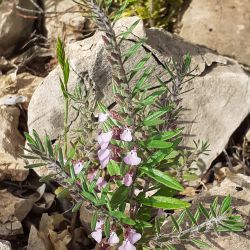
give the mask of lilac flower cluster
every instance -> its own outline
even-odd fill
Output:
[[[118,249],[119,250],[136,250],[136,248],[134,245],[135,243],[141,239],[141,234],[136,232],[135,230],[129,227],[127,227],[124,234],[124,240],[122,244]],[[101,243],[104,224],[104,220],[98,220],[96,224],[95,231],[92,232],[91,235],[96,241],[96,242]],[[114,230],[112,230],[109,238],[107,241],[110,246],[114,246],[116,245],[121,241]]]

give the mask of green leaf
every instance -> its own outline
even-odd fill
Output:
[[[124,203],[126,200],[128,196],[131,189],[132,188],[127,187],[124,185],[120,186],[113,194],[110,202],[111,203],[111,207],[114,209],[118,207],[120,203],[121,204]]]
[[[45,139],[46,145],[46,147],[50,157],[54,158],[54,154],[52,145],[49,137],[46,135]]]
[[[35,156],[23,154],[21,154],[20,157],[26,159],[40,159],[40,157],[39,156]]]
[[[151,53],[148,53],[147,55],[138,62],[132,70],[132,71],[129,77],[129,81],[131,81],[136,74],[141,70],[142,70],[147,62],[151,56]]]
[[[180,226],[183,222],[185,218],[186,212],[186,210],[183,210],[180,214],[176,220],[177,224]],[[173,231],[174,232],[177,230],[174,228]]]
[[[164,121],[166,120],[158,119],[153,119],[155,120],[151,120],[143,121],[143,123],[144,125],[149,127],[154,126],[160,125],[166,122]]]
[[[145,143],[148,148],[163,149],[169,148],[173,146],[173,143],[171,142],[167,142],[159,140],[148,140],[150,141],[146,141]]]
[[[173,197],[173,196],[177,194],[177,190],[175,190],[175,189],[164,186],[160,188],[155,194],[157,196]]]
[[[165,131],[150,138],[150,139],[159,140],[168,140],[173,138],[180,134],[183,131],[180,129],[176,129],[178,130],[170,131]]]
[[[166,92],[166,88],[162,87],[160,88],[156,91],[151,94],[141,101],[140,104],[144,106],[150,105],[156,101],[162,94]]]
[[[145,83],[146,81],[152,73],[153,69],[152,71],[152,68],[149,68],[149,67],[145,69],[141,77],[137,81],[133,90],[133,95],[134,97],[136,93],[140,92],[140,91],[145,89],[146,85],[145,87],[146,84]]]
[[[62,168],[63,166],[64,168],[64,159],[63,155],[62,148],[59,148],[59,162]]]
[[[113,18],[113,24],[115,24],[120,17],[121,17],[129,2],[130,1],[126,0],[125,1],[122,5],[118,11],[116,11],[116,13],[114,17]]]
[[[34,129],[32,132],[35,139],[37,143],[38,144],[41,151],[45,151],[45,149],[41,140],[38,134]]]
[[[65,62],[63,70],[64,80],[64,86],[68,86],[67,85],[69,78],[70,69],[68,60],[68,58]]]
[[[198,207],[202,215],[203,214],[208,220],[210,217],[208,212],[201,203],[199,203]]]
[[[224,199],[220,208],[220,213],[223,214],[225,213],[230,209],[231,205],[231,200],[232,200],[230,195],[228,196]]]
[[[153,112],[145,119],[144,118],[143,124],[147,126],[148,126],[147,123],[151,121],[151,122],[155,120],[159,120],[157,119],[161,117],[164,115],[169,112],[172,108],[173,107],[167,107],[163,108],[160,110]]]
[[[110,176],[117,176],[121,175],[120,171],[120,167],[118,163],[113,160],[110,160],[107,166],[107,169]]]
[[[212,247],[208,244],[200,240],[196,239],[192,239],[191,242],[193,242],[197,247],[202,248],[210,248]]]
[[[136,222],[127,216],[123,213],[119,211],[111,211],[109,212],[110,216],[114,217],[119,220],[123,223],[129,225],[135,225],[136,223]]]
[[[30,169],[36,168],[39,167],[45,166],[48,164],[44,163],[36,163],[34,164],[30,164],[25,166],[25,168]]]
[[[181,191],[185,190],[184,189],[180,183],[173,178],[167,175],[161,171],[160,170],[151,168],[146,166],[142,166],[141,168],[140,166],[140,170],[148,176],[153,179],[167,187],[169,187],[176,190]]]
[[[91,222],[91,230],[94,231],[96,226],[97,220],[97,213],[95,212],[92,217]]]
[[[136,225],[133,227],[140,229],[138,230],[143,230],[145,228],[151,228],[154,226],[150,223],[142,220],[136,220],[135,223],[136,221]]]
[[[193,216],[189,210],[190,209],[186,209],[186,212],[193,225],[197,225],[197,221],[194,216]]]
[[[134,56],[141,47],[143,43],[144,44],[145,43],[145,39],[141,39],[141,40],[137,42],[126,51],[123,55],[124,59],[124,64],[130,57]]]
[[[108,108],[107,110],[106,106],[99,102],[97,102],[97,104],[98,108],[101,113],[107,113],[108,112]]]
[[[186,208],[190,207],[190,203],[177,199],[169,197],[159,196],[150,196],[152,197],[144,198],[140,199],[139,201],[143,204],[147,206],[149,206],[157,208],[170,209],[168,210],[177,209]]]
[[[71,148],[69,152],[68,151],[67,160],[68,162],[72,160],[75,155],[76,151],[75,148]]]
[[[59,63],[62,69],[64,67],[65,57],[64,45],[60,38],[58,36],[57,45],[57,58]]]
[[[109,218],[107,218],[104,225],[104,232],[106,237],[109,238],[110,236],[110,223]]]
[[[24,132],[25,138],[29,143],[35,146],[38,146],[37,142],[28,134],[30,133]]]
[[[79,202],[75,204],[72,210],[73,213],[78,211],[80,209],[83,202]]]
[[[81,193],[83,196],[84,197],[93,203],[96,204],[96,202],[97,202],[95,197],[90,193],[84,190],[84,191],[81,192]]]
[[[140,21],[140,19],[139,19],[133,23],[127,30],[127,31],[121,33],[120,35],[122,38],[123,39],[127,39],[128,37],[136,27]]]
[[[170,217],[172,221],[174,227],[176,231],[180,232],[180,228],[177,221],[175,219],[172,215]]]

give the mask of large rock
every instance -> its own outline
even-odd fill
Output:
[[[1,119],[0,128],[0,180],[8,179],[15,181],[21,181],[25,180],[28,174],[28,170],[24,168],[26,164],[19,156],[21,152],[20,147],[24,145],[24,138],[20,133],[18,129],[19,122],[20,110],[16,107],[8,107],[4,105],[0,107],[0,121]]]
[[[30,200],[19,198],[14,196],[6,190],[0,190],[0,237],[4,236],[5,238],[10,236],[22,234],[23,232],[22,224],[21,223],[23,220],[25,218],[32,208],[33,202]]]
[[[182,27],[179,34],[185,39],[193,43],[204,45],[212,49],[216,50],[221,54],[235,58],[241,63],[250,65],[250,48],[249,44],[250,36],[250,4],[249,0],[229,0],[225,1],[209,0],[192,0],[191,4],[183,16],[181,23]]]
[[[82,40],[83,36],[84,27],[86,22],[86,18],[84,17],[81,5],[78,5],[72,1],[64,0],[44,0],[44,7],[45,11],[52,14],[45,18],[45,25],[47,32],[47,36],[52,48],[55,48],[56,42],[59,36],[65,43],[69,43],[73,41]]]
[[[197,67],[193,73],[197,77],[186,85],[186,89],[194,88],[195,89],[183,95],[183,106],[188,109],[183,115],[182,119],[187,121],[186,126],[186,133],[190,136],[185,138],[184,143],[187,145],[193,145],[193,139],[209,140],[211,151],[209,155],[202,157],[208,167],[211,163],[223,150],[232,134],[248,114],[250,110],[250,87],[249,76],[237,62],[231,59],[217,55],[209,50],[189,43],[176,36],[158,29],[152,29],[144,30],[141,23],[137,29],[136,33],[140,36],[146,33],[147,39],[147,45],[140,49],[136,59],[139,61],[149,51],[153,52],[153,56],[146,65],[156,66],[155,75],[167,77],[161,62],[165,61],[171,56],[177,57],[189,51],[193,58],[191,68]],[[112,103],[114,99],[112,94],[110,76],[110,69],[99,32],[92,37],[82,41],[71,44],[68,48],[68,54],[72,64],[79,74],[71,73],[69,84],[69,89],[73,89],[83,76],[87,74],[92,79],[95,91],[94,99],[101,100],[108,105]],[[60,88],[59,79],[60,71],[57,67],[47,77],[36,90],[29,105],[28,124],[30,130],[35,129],[41,136],[47,132],[51,139],[55,140],[62,134],[63,128],[63,97]],[[72,108],[70,111],[70,118],[71,130],[79,128],[83,123],[84,116],[78,116]],[[134,22],[136,18],[129,18],[121,21],[117,32],[121,32],[121,26],[128,26]],[[136,61],[133,59],[127,62],[126,69],[132,69]],[[131,37],[130,41],[126,42],[122,50],[125,50],[134,43]],[[158,81],[152,78],[152,84]]]
[[[16,0],[12,1],[4,0],[0,5],[0,56],[7,56],[5,57],[11,56],[14,51],[25,43],[32,32],[35,20],[34,18],[28,18],[26,12],[24,13],[16,9],[16,5],[26,9],[33,10],[36,8],[31,1],[23,0]]]

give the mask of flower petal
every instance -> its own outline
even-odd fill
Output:
[[[114,132],[110,131],[106,133],[102,133],[98,135],[97,139],[99,144],[100,144],[101,148],[102,149],[106,149],[108,146],[111,139],[112,139],[113,133]]]
[[[125,241],[124,240],[122,246],[119,247],[118,250],[136,250],[136,247],[132,244],[131,243],[127,238]]]
[[[128,187],[132,185],[131,184],[133,183],[133,175],[129,173],[126,173],[123,179],[123,184]]]
[[[83,168],[83,162],[79,160],[80,161],[78,161],[73,165],[75,174],[78,175],[81,171]]]
[[[101,177],[99,177],[96,184],[97,184],[98,191],[99,190],[100,190],[107,185],[107,182]]]
[[[131,229],[129,230],[128,239],[131,243],[132,244],[133,244],[140,240],[141,238],[141,234],[136,232],[134,229]]]
[[[120,133],[120,139],[124,141],[129,142],[133,140],[131,130],[127,128],[126,127],[122,133],[121,135]]]
[[[124,159],[124,162],[128,165],[133,165],[131,166],[139,165],[141,161],[141,158],[137,156],[137,152],[134,150],[133,150],[128,153],[127,154]]]
[[[100,113],[98,116],[98,122],[101,123],[105,122],[109,116],[109,114],[107,113]]]
[[[98,152],[98,156],[100,163],[103,169],[104,168],[108,165],[108,164],[110,160],[111,154],[110,150],[108,149],[100,149]]]
[[[110,237],[108,240],[108,242],[111,246],[115,245],[119,243],[119,238],[116,233],[117,232],[112,231],[114,232],[111,232]]]
[[[91,233],[92,238],[96,240],[96,242],[100,243],[102,240],[102,230],[100,229],[97,230]]]

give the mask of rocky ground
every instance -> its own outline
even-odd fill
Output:
[[[0,249],[56,250],[73,249],[92,249],[94,245],[87,235],[86,226],[89,222],[84,205],[79,214],[72,214],[70,210],[72,206],[70,201],[57,199],[54,191],[59,187],[55,182],[48,185],[39,182],[39,176],[47,174],[46,168],[36,172],[25,169],[26,162],[20,157],[21,147],[25,145],[24,132],[34,129],[42,136],[46,132],[55,143],[63,131],[63,100],[58,79],[59,71],[55,57],[55,45],[58,34],[68,44],[66,49],[71,63],[78,73],[70,76],[70,89],[79,81],[79,76],[89,75],[93,81],[93,86],[87,86],[90,90],[94,85],[93,101],[101,99],[107,104],[111,104],[111,92],[109,70],[99,32],[95,32],[94,27],[88,19],[82,17],[81,8],[70,1],[45,0],[41,1],[4,0],[0,5],[0,217]],[[138,57],[143,57],[148,50],[155,56],[147,63],[156,67],[157,75],[163,75],[163,66],[158,62],[163,62],[171,56],[178,56],[189,51],[193,58],[192,65],[196,77],[185,88],[194,90],[183,95],[183,105],[187,111],[183,114],[182,119],[186,126],[185,134],[190,135],[184,138],[185,145],[191,145],[193,139],[209,140],[210,150],[209,155],[202,158],[201,179],[186,189],[183,195],[194,203],[200,200],[208,202],[215,196],[222,198],[228,194],[232,194],[234,206],[247,222],[246,231],[240,234],[218,235],[210,235],[206,238],[214,245],[213,249],[228,249],[233,250],[239,248],[246,250],[250,247],[250,136],[250,0],[208,0],[204,1],[192,0],[182,16],[175,35],[156,28],[146,29],[141,21],[135,31],[137,36],[148,38],[146,46],[140,49]],[[114,28],[118,34],[135,21],[136,17],[122,19]],[[72,131],[85,121],[77,118],[73,108],[70,112]],[[136,37],[131,36],[129,42],[124,46],[124,50],[135,41]],[[177,249],[194,249],[193,246],[181,246]],[[127,67],[132,67],[132,62],[128,62]]]

